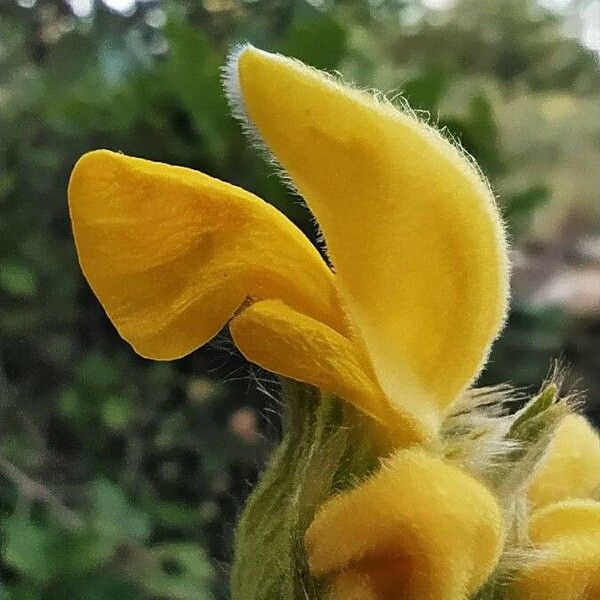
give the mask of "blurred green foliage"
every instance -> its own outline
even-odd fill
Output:
[[[548,177],[564,137],[558,127],[554,135],[540,125],[525,140],[521,131],[530,126],[529,110],[566,95],[583,116],[600,89],[600,74],[596,55],[562,32],[560,19],[527,0],[462,0],[444,13],[427,12],[417,1],[194,0],[142,1],[126,14],[118,14],[96,1],[92,15],[78,18],[62,0],[2,1],[0,10],[0,598],[9,600],[202,599],[226,598],[231,532],[240,506],[278,430],[273,380],[243,362],[224,334],[208,347],[172,364],[151,363],[136,356],[117,335],[85,283],[76,262],[65,197],[70,168],[83,152],[100,147],[199,169],[256,192],[282,210],[314,240],[317,234],[308,214],[249,147],[230,115],[221,88],[219,71],[232,44],[248,40],[265,49],[280,51],[332,72],[338,70],[361,85],[402,93],[416,110],[426,112],[476,158],[502,200],[511,235],[517,243],[527,238],[535,215],[562,192]],[[518,385],[535,385],[545,375],[552,357],[565,353],[585,377],[597,368],[574,351],[572,332],[582,330],[559,311],[542,312],[515,306],[506,333],[497,345],[483,382],[511,380]]]

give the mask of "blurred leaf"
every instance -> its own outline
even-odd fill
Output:
[[[112,552],[119,543],[126,542],[144,542],[150,534],[151,527],[148,516],[132,506],[120,488],[106,480],[102,479],[95,482],[92,488],[92,523],[101,540],[106,546],[107,551]]]
[[[59,394],[58,403],[61,413],[65,416],[71,418],[75,418],[80,408],[80,401],[76,391],[72,387],[68,387]]]
[[[10,294],[15,296],[26,297],[30,297],[34,296],[37,290],[38,286],[36,275],[33,271],[22,265],[14,262],[7,262],[0,265],[0,287]]]
[[[487,139],[491,141],[495,141],[497,134],[497,125],[495,119],[493,106],[489,98],[482,92],[480,92],[472,97],[469,103],[470,117],[470,123],[472,128],[478,133],[478,137],[483,140]]]
[[[333,70],[338,66],[346,52],[347,36],[347,30],[334,20],[331,16],[324,14],[311,19],[293,22],[279,51],[284,54],[294,57],[316,68],[328,70]]]
[[[471,98],[469,104],[469,131],[473,145],[474,157],[478,160],[480,165],[487,177],[494,177],[500,175],[504,167],[499,144],[498,127],[492,102],[485,92],[481,91]]]
[[[16,184],[16,179],[13,173],[6,172],[0,172],[0,201],[4,197],[8,195],[14,188]]]
[[[164,29],[170,45],[169,57],[164,66],[167,79],[166,88],[177,96],[181,103],[193,118],[196,131],[207,136],[209,143],[206,150],[216,160],[222,160],[225,152],[223,133],[224,129],[232,126],[227,103],[222,90],[220,71],[224,58],[221,53],[215,53],[204,33],[181,21],[170,19]]]
[[[101,413],[103,421],[108,428],[115,430],[121,430],[126,428],[132,421],[135,417],[135,411],[129,399],[118,395],[111,395],[105,398],[101,406]]]
[[[148,495],[143,499],[143,505],[146,510],[158,523],[179,529],[184,529],[196,526],[207,520],[203,507],[189,506],[181,502],[156,501]]]
[[[56,540],[51,531],[41,525],[37,525],[21,517],[10,517],[3,520],[3,530],[5,538],[3,553],[3,559],[20,573],[37,581],[45,581],[51,578],[55,571],[55,561],[57,557],[54,553]]]
[[[498,137],[498,128],[493,106],[490,100],[484,92],[478,92],[470,98],[468,105],[468,111],[466,115],[460,117],[456,116],[447,116],[440,118],[439,125],[446,128],[450,135],[458,140],[461,146],[473,157],[477,160],[478,165],[487,178],[493,179],[501,174],[504,168],[504,163]]]
[[[436,115],[439,105],[452,80],[452,74],[447,68],[440,66],[434,66],[423,70],[420,74],[404,83],[401,88],[402,94],[408,101],[412,109],[428,111]]]
[[[4,588],[0,588],[0,600],[44,600],[42,594],[43,592],[33,584],[27,583],[24,583],[13,586],[7,586]]]
[[[87,526],[83,528],[73,532],[63,532],[60,541],[60,552],[61,574],[80,577],[82,578],[102,567],[111,559],[114,549],[114,545],[107,542],[105,536],[99,535],[97,531]]]
[[[120,374],[116,366],[110,357],[103,355],[96,351],[92,351],[85,357],[78,370],[78,378],[83,385],[87,388],[101,394],[118,386],[121,382]]]
[[[106,574],[100,574],[91,576],[82,576],[61,582],[59,586],[55,586],[48,595],[53,600],[140,600],[140,591],[138,586],[119,577]]]
[[[210,584],[214,574],[206,555],[200,548],[190,544],[164,544],[150,549],[149,559],[140,578],[145,589],[161,598],[169,598],[173,600],[211,600],[213,596],[210,591]]]
[[[513,234],[525,227],[533,216],[536,210],[549,202],[550,198],[549,190],[544,186],[533,186],[506,198],[504,213],[513,233]]]

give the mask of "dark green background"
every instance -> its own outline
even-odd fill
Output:
[[[140,2],[129,15],[117,14],[96,1],[93,16],[78,19],[61,0],[41,0],[24,7],[10,0],[0,2],[0,599],[225,599],[233,527],[240,507],[279,431],[275,378],[243,362],[225,333],[207,347],[175,363],[154,363],[138,358],[114,331],[78,269],[64,196],[71,167],[82,152],[101,147],[201,170],[251,190],[281,209],[314,239],[315,231],[306,209],[290,196],[271,170],[251,149],[230,115],[220,87],[219,70],[232,43],[248,40],[263,48],[291,54],[315,66],[341,73],[360,85],[405,94],[415,109],[427,111],[476,157],[498,193],[518,255],[515,264],[541,262],[541,273],[600,269],[599,264],[578,250],[580,239],[600,234],[597,189],[591,167],[600,157],[600,70],[597,56],[573,37],[566,37],[562,18],[526,0],[460,0],[450,11],[428,11],[415,1],[291,1],[191,0]],[[597,417],[600,388],[600,321],[595,310],[574,311],[564,303],[536,302],[534,281],[519,266],[521,285],[506,329],[483,376],[484,384],[506,381],[536,389],[557,356],[572,366],[570,380],[590,390],[589,413]]]

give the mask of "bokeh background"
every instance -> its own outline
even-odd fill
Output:
[[[570,366],[570,383],[588,391],[588,412],[597,422],[600,415],[600,8],[598,0],[369,0],[144,0],[0,0],[0,600],[225,599],[235,517],[279,433],[277,386],[272,377],[243,362],[224,333],[210,345],[175,363],[153,363],[139,358],[117,335],[80,274],[70,233],[65,194],[70,169],[82,152],[100,147],[198,169],[251,190],[279,207],[314,240],[315,232],[306,209],[288,194],[274,173],[251,150],[231,118],[221,90],[219,70],[232,43],[248,40],[263,48],[291,54],[317,67],[339,72],[359,85],[406,96],[412,105],[449,130],[476,157],[497,192],[513,239],[513,309],[507,326],[481,382],[509,381],[534,391],[558,357]]]

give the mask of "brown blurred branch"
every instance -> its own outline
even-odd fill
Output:
[[[6,477],[13,482],[17,488],[20,495],[30,502],[37,501],[44,503],[51,509],[64,525],[70,528],[76,528],[82,526],[82,520],[76,513],[64,505],[58,496],[48,488],[42,484],[32,479],[13,464],[4,458],[0,456],[0,472]]]

